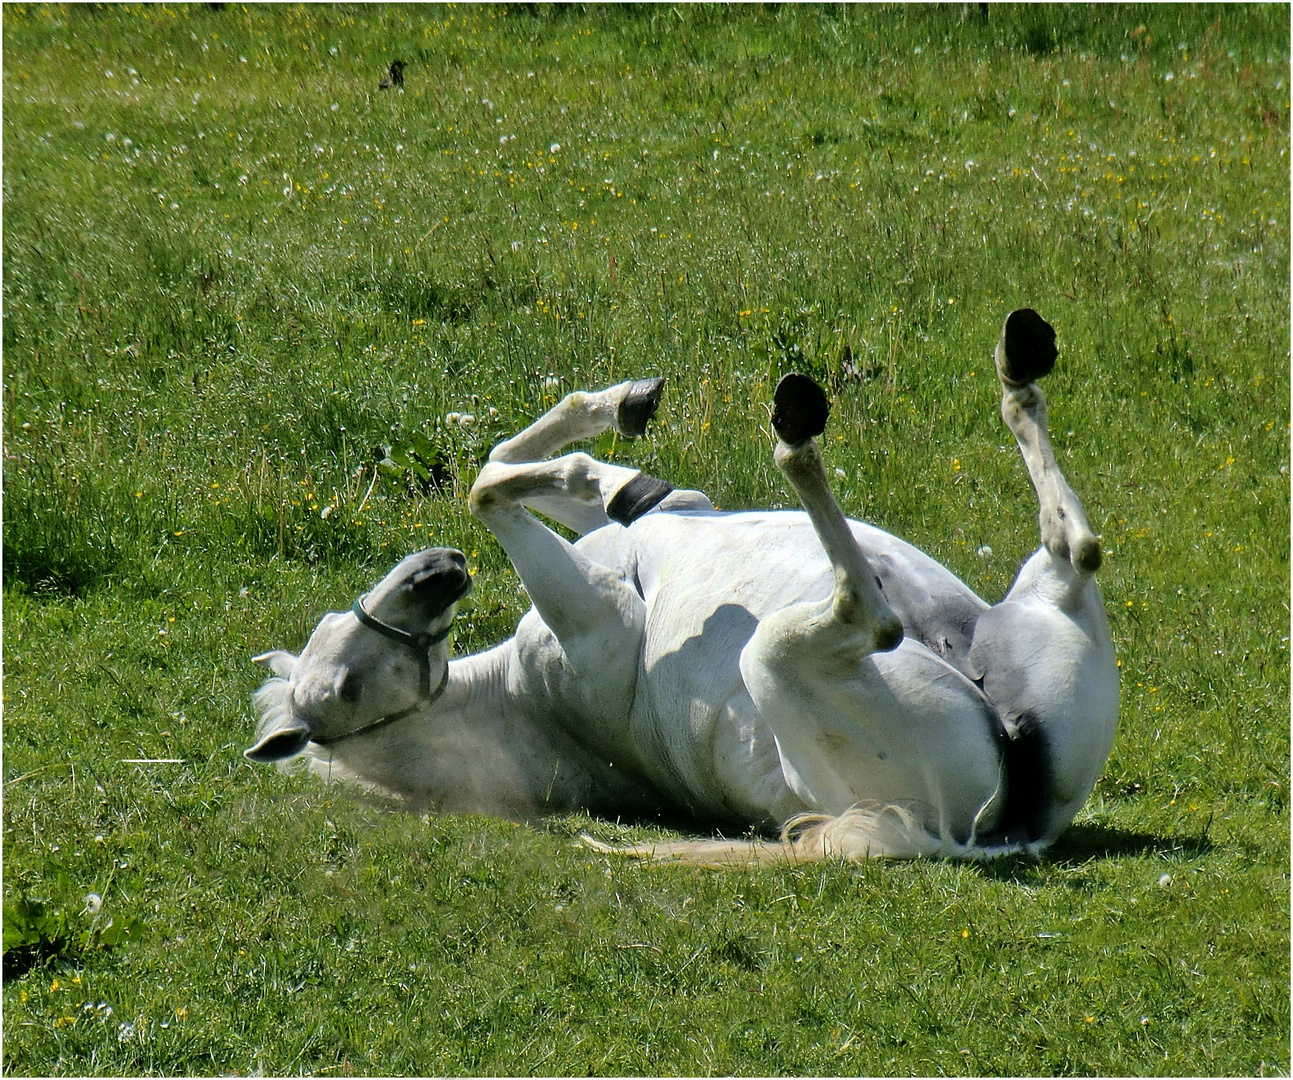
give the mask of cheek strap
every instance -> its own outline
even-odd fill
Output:
[[[366,594],[356,599],[351,609],[362,625],[392,640],[399,642],[412,650],[420,665],[420,681],[419,696],[424,700],[418,704],[429,703],[433,700],[430,682],[429,649],[447,638],[451,627],[433,633],[425,632],[414,634],[384,622],[369,613],[363,605]],[[448,670],[446,665],[445,678],[434,696],[442,694]]]

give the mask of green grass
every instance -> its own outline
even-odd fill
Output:
[[[5,957],[3,1068],[12,1075],[183,1073],[1287,1074],[1289,1037],[1289,26],[1284,6],[991,6],[843,8],[4,7],[4,888],[7,933],[37,904],[67,931],[62,952],[23,971]],[[301,645],[323,611],[343,608],[408,551],[439,542],[462,547],[479,576],[456,632],[460,650],[507,636],[526,606],[505,556],[465,511],[465,493],[486,452],[568,390],[646,373],[669,376],[666,407],[646,440],[594,447],[736,508],[790,502],[771,461],[766,408],[780,372],[806,369],[832,386],[829,459],[845,509],[915,542],[994,600],[1037,540],[1035,500],[998,412],[990,353],[1006,311],[1033,305],[1059,330],[1061,363],[1047,385],[1057,454],[1109,551],[1101,578],[1124,676],[1119,740],[1085,812],[1048,857],[978,866],[886,863],[719,874],[609,862],[578,847],[576,834],[651,835],[569,817],[540,825],[385,814],[311,781],[246,764],[254,652]],[[435,447],[436,487],[375,476],[375,460],[417,431]],[[375,89],[394,57],[409,60],[403,96]],[[107,948],[106,920],[138,920],[134,936]]]

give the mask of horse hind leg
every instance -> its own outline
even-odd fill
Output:
[[[841,712],[841,698],[864,690],[856,680],[868,678],[860,664],[867,655],[894,650],[903,638],[902,624],[884,598],[877,579],[830,490],[816,437],[823,432],[828,409],[824,393],[810,378],[788,374],[776,388],[773,424],[779,437],[773,458],[797,495],[832,566],[834,581],[831,595],[824,600],[796,603],[764,617],[741,653],[740,668],[744,683],[759,713],[775,735],[785,777],[795,794],[814,810],[839,814],[859,799],[854,745],[860,733],[848,707]]]
[[[995,354],[996,368],[1003,388],[1002,417],[1016,438],[1039,501],[1039,516],[1042,545],[1056,561],[1070,565],[1079,582],[1083,582],[1098,570],[1102,560],[1100,544],[1090,528],[1082,504],[1065,479],[1055,459],[1048,432],[1045,397],[1036,381],[1051,371],[1057,354],[1054,329],[1032,309],[1020,309],[1007,316]]]
[[[1050,372],[1057,355],[1054,330],[1034,311],[1025,308],[1008,315],[996,351],[996,366],[1003,388],[1002,417],[1015,436],[1038,497],[1042,547],[1025,563],[1007,597],[977,618],[966,673],[976,679],[1006,725],[1012,739],[1009,753],[1021,762],[1015,769],[1008,760],[1009,792],[1001,828],[1030,841],[1052,838],[1071,820],[1091,790],[1108,755],[1117,725],[1118,683],[1116,661],[1095,574],[1101,563],[1101,550],[1080,503],[1056,464],[1047,429],[1045,399],[1035,381]]]

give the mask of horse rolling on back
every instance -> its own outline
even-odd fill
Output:
[[[1043,849],[1071,822],[1095,784],[1112,745],[1119,706],[1116,662],[1097,584],[1101,548],[1052,454],[1039,380],[1054,366],[1054,330],[1032,310],[1009,315],[996,350],[1004,419],[1017,441],[1039,501],[1041,542],[1003,601],[990,606],[931,557],[874,527],[845,519],[830,490],[819,444],[829,407],[821,388],[802,375],[783,378],[774,397],[775,461],[804,510],[717,513],[706,496],[579,453],[556,454],[569,444],[610,430],[640,436],[658,403],[662,380],[628,382],[594,393],[573,393],[528,428],[495,448],[472,488],[470,507],[508,553],[533,602],[511,639],[482,653],[450,659],[447,636],[458,603],[472,588],[461,552],[441,548],[410,555],[347,612],[325,615],[299,656],[279,651],[256,657],[275,674],[255,695],[261,720],[248,758],[273,763],[303,755],[314,772],[411,808],[524,816],[581,809],[607,817],[679,810],[707,824],[781,839],[703,840],[605,850],[709,865],[878,855],[976,857]],[[581,536],[572,544],[537,519],[537,511]]]

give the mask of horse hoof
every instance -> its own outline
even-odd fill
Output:
[[[635,438],[642,436],[645,432],[647,424],[656,413],[662,393],[664,382],[664,378],[653,378],[634,382],[617,406],[616,429],[626,437]]]
[[[661,502],[673,489],[671,484],[641,472],[621,488],[606,507],[607,516],[618,523],[627,526],[648,512]]]
[[[810,377],[797,373],[789,373],[781,379],[774,393],[774,405],[772,423],[779,438],[788,445],[794,446],[823,433],[830,409],[828,399],[819,385]]]
[[[1020,387],[1044,377],[1053,369],[1057,354],[1054,328],[1032,309],[1025,308],[1016,310],[1007,316],[995,354],[996,369],[1002,382],[1009,386]]]

